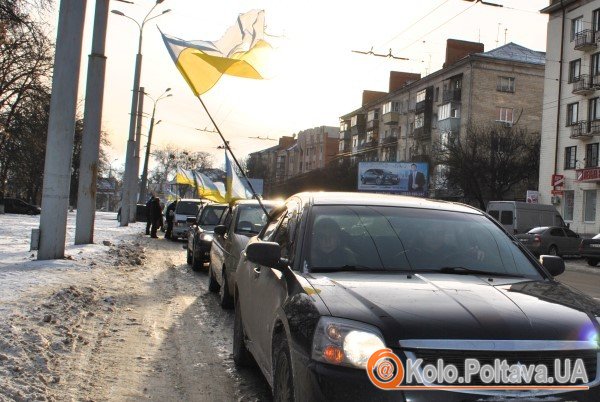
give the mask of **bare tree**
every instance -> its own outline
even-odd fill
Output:
[[[459,189],[466,201],[476,201],[481,209],[485,209],[487,200],[502,200],[512,190],[519,185],[523,185],[537,188],[540,148],[540,133],[530,133],[525,129],[514,126],[505,126],[498,124],[491,125],[473,125],[468,127],[464,136],[460,137],[450,137],[443,143],[435,143],[433,155],[437,154],[434,160],[437,165],[441,165],[443,175],[444,185],[448,188]]]
[[[209,153],[201,151],[191,152],[193,151],[183,151],[179,150],[172,145],[168,145],[163,147],[156,147],[152,154],[152,156],[156,164],[155,168],[150,171],[149,176],[149,184],[154,187],[163,188],[167,182],[169,177],[174,176],[178,168],[189,170],[198,170],[202,171],[213,167],[213,158]]]

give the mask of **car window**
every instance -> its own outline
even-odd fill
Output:
[[[563,230],[559,228],[555,228],[550,230],[550,234],[551,236],[560,237],[565,237]]]
[[[177,204],[176,209],[176,213],[181,215],[196,216],[198,212],[200,206],[200,202],[183,201],[179,201]]]
[[[335,269],[350,266],[356,269],[377,270],[437,271],[445,267],[461,267],[488,272],[493,272],[537,278],[541,277],[539,271],[521,250],[502,230],[486,217],[482,215],[445,211],[396,207],[350,206],[314,206],[310,217],[308,233],[309,239],[304,256],[308,270]]]
[[[578,234],[569,229],[564,229],[564,230],[568,237],[577,238],[579,237]]]
[[[221,219],[220,225],[221,224],[229,228],[230,225],[232,220],[233,212],[231,208],[228,208],[226,213],[225,214]]]
[[[499,220],[499,211],[497,210],[491,210],[487,213],[494,218],[494,219]]]
[[[549,228],[547,227],[537,227],[532,229],[527,232],[529,234],[541,234],[547,230]]]
[[[272,241],[272,237],[275,231],[275,230],[281,221],[282,218],[286,212],[286,210],[282,210],[282,211],[271,219],[268,225],[266,225],[262,234],[261,239],[265,241]]]
[[[213,206],[209,205],[204,208],[201,213],[200,219],[198,219],[199,225],[212,226],[217,225],[221,218],[221,217],[226,209],[226,206],[222,205],[218,206]]]
[[[295,227],[297,220],[297,213],[298,209],[297,204],[292,202],[288,206],[282,221],[273,234],[272,241],[277,242],[280,246],[282,258],[290,258],[293,254],[293,247],[295,238]]]
[[[513,211],[501,211],[500,218],[500,220],[501,224],[506,225],[512,225],[513,223]]]
[[[267,220],[267,216],[259,204],[242,204],[238,206],[238,212],[234,229],[235,233],[240,234],[249,234],[254,235],[260,233]],[[273,207],[267,207],[267,211],[271,211]]]

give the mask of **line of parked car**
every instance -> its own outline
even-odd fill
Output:
[[[566,268],[560,255],[577,248],[574,236],[566,228],[549,227],[518,240],[491,216],[467,205],[397,196],[319,192],[296,194],[284,202],[263,201],[268,217],[257,201],[239,201],[232,205],[205,204],[193,220],[186,245],[187,259],[194,269],[200,269],[208,262],[208,290],[219,293],[222,308],[236,308],[233,329],[233,356],[236,366],[257,366],[271,386],[275,401],[351,400],[472,401],[513,398],[521,399],[600,401],[600,342],[600,303],[554,280]],[[373,351],[390,348],[402,361],[420,359],[435,365],[437,359],[476,358],[485,365],[499,358],[511,364],[548,364],[551,373],[558,359],[582,359],[587,374],[589,390],[549,389],[502,391],[475,389],[384,391],[372,385],[365,369]],[[547,235],[572,240],[572,244],[545,242]],[[535,250],[542,255],[538,260],[531,251],[534,243],[540,243]],[[552,250],[557,255],[543,255]]]

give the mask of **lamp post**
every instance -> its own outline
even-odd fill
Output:
[[[147,96],[153,101],[153,109],[150,124],[147,141],[144,164],[141,181],[140,187],[139,198],[139,203],[144,203],[146,196],[147,181],[148,171],[148,167],[153,129],[155,125],[155,115],[156,111],[157,103],[164,98],[171,97],[172,94],[167,93],[171,91],[171,88],[167,88],[161,96],[156,99],[152,98],[148,93],[143,94]],[[160,122],[159,120],[156,124],[157,126]]]
[[[157,0],[153,6],[143,19],[141,24],[134,19],[130,17],[118,10],[111,10],[112,13],[128,19],[132,21],[138,26],[139,30],[138,51],[135,65],[130,116],[129,136],[128,138],[125,165],[125,169],[121,204],[121,215],[120,226],[127,226],[130,220],[130,209],[131,193],[135,191],[134,186],[136,179],[132,176],[135,172],[134,163],[135,135],[138,109],[138,101],[141,71],[142,57],[142,48],[143,30],[147,22],[151,20],[159,17],[171,11],[170,9],[165,10],[160,14],[150,17],[157,5],[161,4],[165,0]]]

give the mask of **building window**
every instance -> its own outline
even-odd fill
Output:
[[[593,167],[597,167],[598,165],[598,143],[592,143],[594,144],[590,144],[586,145],[586,161],[585,166],[586,168]]]
[[[596,53],[591,56],[591,70],[590,72],[592,76],[600,75],[600,53]]]
[[[591,121],[600,120],[600,98],[594,98],[589,100],[589,120]]]
[[[571,191],[564,191],[564,195],[563,200],[564,198],[563,211],[563,217],[565,221],[573,221],[574,211],[574,191],[570,190]]]
[[[584,200],[584,218],[583,216],[585,222],[594,222],[596,214],[596,208],[597,190],[583,190]]]
[[[438,102],[439,100],[439,96],[440,88],[438,87],[436,87],[435,92],[435,102]]]
[[[351,127],[357,126],[358,122],[358,115],[356,115],[351,117]]]
[[[415,120],[414,127],[416,128],[420,128],[424,126],[424,113],[422,113],[415,116]]]
[[[592,28],[594,32],[596,32],[600,30],[600,9],[597,9],[593,11],[592,18]]]
[[[515,91],[515,78],[513,77],[505,77],[499,76],[498,79],[497,90],[501,92],[507,92],[514,93]]]
[[[376,109],[368,112],[368,115],[367,120],[370,121],[378,120],[379,117],[378,112],[379,112],[378,109]]]
[[[425,101],[426,97],[426,90],[422,90],[422,91],[417,92],[416,97],[416,103],[422,102]]]
[[[400,110],[400,103],[395,101],[391,101],[383,105],[383,109],[382,114],[386,114],[392,112],[399,112]]]
[[[578,116],[578,103],[576,102],[577,103],[568,104],[567,107],[567,120],[566,125],[569,126],[577,124],[579,119]]]
[[[565,164],[564,169],[575,169],[576,167],[576,156],[577,146],[571,146],[565,148]]]
[[[581,74],[581,59],[576,59],[578,60],[574,60],[569,63],[569,83],[573,82],[578,81]]]
[[[460,108],[458,104],[451,103],[447,103],[438,107],[438,121],[440,121],[449,118],[459,118],[460,116]]]
[[[572,19],[571,30],[571,41],[575,40],[575,36],[583,30],[583,16],[579,16],[581,17],[574,18]]]
[[[499,107],[498,110],[498,121],[506,123],[513,123],[513,108],[507,108]]]

